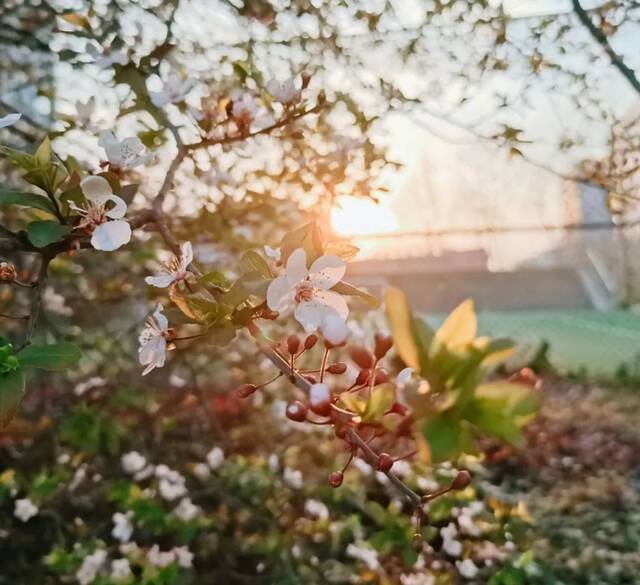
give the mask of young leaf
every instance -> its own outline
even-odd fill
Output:
[[[31,221],[27,226],[27,230],[28,238],[34,246],[41,248],[60,240],[71,232],[71,227],[63,225],[53,220]]]
[[[50,162],[52,153],[51,144],[49,138],[45,136],[45,138],[40,145],[36,151],[34,155],[36,162],[41,166],[45,166]]]
[[[282,261],[286,264],[287,259],[294,250],[301,248],[305,249],[308,265],[323,254],[322,233],[315,222],[310,222],[288,233],[282,240],[281,245]]]
[[[23,367],[32,367],[52,371],[60,371],[75,366],[81,356],[79,348],[73,344],[68,342],[61,342],[59,343],[44,345],[30,345],[26,347],[19,352],[18,356]]]
[[[477,332],[477,318],[475,312],[473,299],[467,299],[452,311],[443,324],[436,333],[436,338],[447,347],[451,349],[464,349],[465,346],[473,341]]]
[[[458,456],[463,449],[465,444],[469,441],[468,431],[462,428],[458,421],[450,417],[444,416],[440,416],[426,422],[422,429],[423,435],[429,446],[431,457],[431,461],[435,463],[452,459]]]
[[[332,290],[343,295],[356,297],[373,309],[380,307],[380,300],[364,290],[356,287],[346,282],[342,281],[333,286]]]
[[[44,197],[36,194],[11,190],[0,188],[0,206],[5,205],[14,205],[38,209],[44,211],[53,215],[55,213],[52,205],[50,201]]]
[[[387,318],[396,349],[400,357],[406,365],[420,371],[420,356],[412,332],[412,314],[406,298],[402,290],[398,288],[392,287],[385,291],[384,296]]]
[[[25,386],[25,376],[23,368],[19,368],[0,376],[0,428],[6,426],[11,420],[15,414],[24,394]]]
[[[266,280],[272,278],[270,267],[263,257],[255,251],[249,249],[242,257],[240,261],[240,268],[243,273],[250,272],[256,272],[263,276]]]

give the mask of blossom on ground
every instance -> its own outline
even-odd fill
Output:
[[[296,103],[300,100],[301,90],[297,88],[294,79],[290,79],[283,82],[272,80],[267,83],[267,89],[274,99],[284,105],[288,105]]]
[[[471,559],[464,559],[466,560],[456,562],[456,566],[461,576],[466,579],[472,579],[476,577],[478,573],[478,568]]]
[[[412,573],[410,574],[404,574],[400,575],[400,581],[401,585],[436,585],[435,577],[432,575],[421,573]]]
[[[178,472],[169,468],[167,465],[162,464],[155,467],[155,474],[159,479],[158,487],[161,497],[168,501],[172,501],[187,494],[185,478]]]
[[[286,467],[283,471],[283,479],[286,484],[290,487],[294,489],[301,489],[303,486],[303,477],[301,471]]]
[[[107,552],[102,549],[98,549],[91,554],[85,557],[80,567],[75,574],[77,580],[80,585],[88,585],[93,582],[104,565],[107,558]]]
[[[355,543],[351,543],[347,546],[346,553],[347,555],[364,563],[370,570],[374,571],[380,568],[377,551],[367,543],[362,541]]]
[[[132,576],[131,568],[128,559],[123,558],[113,560],[111,564],[111,568],[110,579],[115,582],[124,581]]]
[[[176,556],[173,550],[167,551],[161,551],[158,545],[156,544],[151,547],[147,553],[147,558],[148,562],[154,566],[162,568],[168,566],[176,560]]]
[[[132,451],[125,454],[121,457],[121,464],[124,471],[129,474],[134,474],[139,472],[146,466],[147,462],[146,458],[137,451]]]
[[[145,282],[150,285],[162,288],[170,286],[174,286],[179,283],[195,276],[187,269],[193,260],[193,250],[190,242],[183,242],[180,247],[181,252],[180,257],[174,256],[166,265],[162,273],[156,276],[149,276],[145,278]]]
[[[348,307],[344,298],[339,294],[330,290],[334,286],[343,278],[346,268],[345,263],[336,255],[324,255],[315,260],[308,269],[306,254],[304,248],[298,248],[292,252],[287,261],[285,274],[279,276],[272,281],[267,291],[267,304],[271,310],[281,312],[293,306],[295,307],[294,316],[307,332],[315,331],[329,314],[336,314],[344,321],[348,314]]]
[[[329,511],[326,505],[322,502],[318,500],[312,499],[308,499],[305,503],[304,507],[305,513],[320,520],[327,520],[329,517]]]
[[[196,505],[192,502],[190,498],[186,497],[181,500],[178,505],[174,510],[174,514],[181,520],[187,522],[192,520],[196,518],[201,513],[201,509]]]
[[[15,124],[21,118],[22,114],[18,113],[12,113],[0,118],[0,128],[4,128]]]
[[[105,69],[109,68],[115,64],[121,65],[125,65],[129,60],[126,52],[119,50],[114,50],[110,47],[101,47],[97,46],[93,43],[87,43],[85,50],[94,60],[96,65],[101,69]]]
[[[167,346],[167,342],[172,340],[173,335],[173,331],[169,326],[168,321],[163,312],[163,307],[159,304],[153,314],[147,319],[146,326],[140,335],[139,340],[139,361],[141,365],[146,366],[141,375],[145,375],[157,367],[163,367],[166,360]]]
[[[96,250],[111,251],[115,250],[129,242],[131,238],[131,228],[128,222],[122,219],[127,212],[127,205],[122,199],[113,193],[110,185],[106,179],[100,176],[90,176],[83,179],[80,184],[81,189],[87,201],[86,207],[71,206],[83,217],[75,228],[91,234],[91,244]],[[113,207],[107,209],[107,203],[112,203]]]
[[[462,543],[456,539],[457,531],[455,524],[449,523],[448,525],[440,530],[440,534],[443,540],[442,550],[448,555],[456,557],[462,555]]]
[[[196,477],[201,480],[207,479],[210,475],[210,469],[208,465],[204,463],[196,463],[193,468],[193,472]]]
[[[193,563],[194,554],[189,550],[187,546],[180,546],[173,549],[179,566],[183,568],[191,568]]]
[[[105,131],[100,134],[98,144],[104,149],[110,164],[125,169],[129,169],[146,163],[154,159],[155,155],[151,153],[144,153],[145,147],[138,137],[129,137],[119,141],[112,131]]]
[[[177,72],[172,71],[164,82],[161,90],[156,92],[149,91],[149,96],[152,103],[157,107],[163,107],[169,104],[175,103],[183,101],[188,93],[195,86],[195,81],[191,79],[181,77]]]
[[[120,512],[115,512],[112,517],[112,520],[114,524],[111,534],[114,538],[122,543],[128,542],[131,538],[133,531],[133,526],[131,522],[131,513],[124,514]]]
[[[23,498],[15,501],[14,510],[14,516],[21,520],[22,522],[26,522],[38,514],[39,508],[28,498]]]
[[[220,468],[223,463],[225,458],[224,451],[219,447],[214,447],[206,456],[207,463],[211,470],[216,470]]]

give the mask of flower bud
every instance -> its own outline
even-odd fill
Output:
[[[301,74],[301,83],[302,89],[306,89],[308,86],[311,80],[311,76],[308,72],[304,72],[302,73]]]
[[[405,405],[402,404],[398,402],[394,402],[391,406],[390,408],[390,412],[403,416],[407,415],[409,411],[409,408]]]
[[[336,488],[341,486],[343,482],[344,476],[343,472],[339,471],[334,471],[329,475],[328,480],[329,484],[333,487]]]
[[[374,343],[375,341],[374,352],[376,359],[382,359],[388,352],[393,345],[393,341],[391,337],[381,332],[377,332],[374,336]]]
[[[540,379],[531,368],[526,367],[521,369],[509,378],[509,382],[525,385],[538,389],[541,385],[541,381]]]
[[[347,365],[345,363],[341,362],[335,362],[337,363],[332,364],[328,367],[326,371],[331,374],[341,374],[345,373],[347,369]]]
[[[344,345],[348,336],[349,331],[345,321],[336,314],[329,314],[324,320],[323,324],[321,327],[321,332],[325,340],[325,344],[327,348],[338,347]]]
[[[362,347],[353,347],[349,349],[349,354],[351,358],[359,367],[363,369],[367,369],[372,367],[374,362],[374,358],[372,354],[366,349]]]
[[[305,340],[304,344],[304,348],[305,350],[309,350],[313,348],[316,344],[318,340],[318,337],[314,334],[310,334]]]
[[[388,374],[386,370],[382,368],[380,368],[376,370],[375,375],[375,385],[382,384],[388,382],[389,378]]]
[[[470,473],[465,470],[461,470],[457,475],[453,481],[451,485],[451,490],[462,490],[466,488],[471,482],[472,477]]]
[[[322,416],[328,416],[331,412],[332,396],[331,391],[327,385],[323,383],[316,383],[311,386],[309,393],[309,401],[311,410],[315,413]]]
[[[246,398],[250,396],[257,390],[257,386],[254,384],[244,384],[236,389],[235,394],[240,398]]]
[[[293,402],[288,404],[286,408],[286,416],[291,420],[297,422],[304,422],[307,417],[307,408],[302,402],[298,401]]]
[[[312,384],[315,384],[317,381],[317,377],[312,374],[303,374],[303,376],[306,380]]]
[[[390,455],[386,453],[381,453],[378,458],[377,469],[382,472],[386,473],[390,471],[394,463],[394,461]]]
[[[360,371],[356,379],[355,384],[359,386],[362,385],[367,384],[370,378],[371,374],[371,370],[369,369],[365,369]]]
[[[292,334],[287,337],[287,346],[288,352],[292,355],[297,354],[300,347],[300,340],[298,336],[294,334]]]

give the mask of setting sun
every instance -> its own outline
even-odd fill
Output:
[[[378,204],[368,199],[344,196],[338,199],[331,213],[331,220],[334,230],[343,235],[365,235],[389,232],[397,228],[396,217],[386,201]]]

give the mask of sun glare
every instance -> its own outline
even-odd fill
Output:
[[[344,196],[339,198],[331,213],[331,220],[334,230],[340,234],[353,236],[383,233],[397,230],[397,222],[394,213],[385,203],[377,204],[367,199]]]

